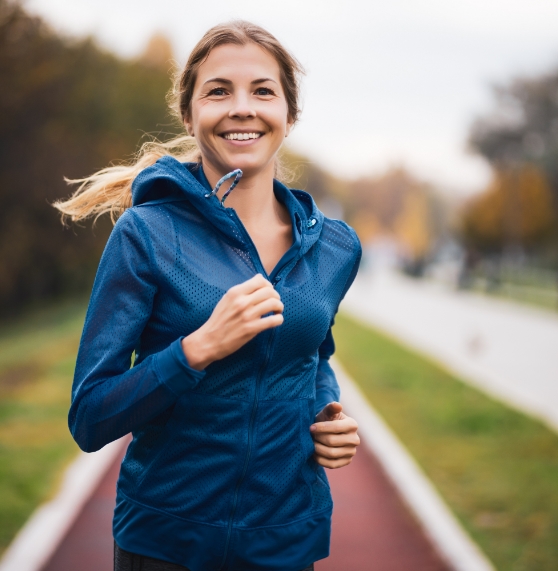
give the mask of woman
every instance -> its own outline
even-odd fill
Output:
[[[114,520],[115,569],[154,569],[296,571],[313,568],[313,562],[328,556],[332,502],[323,467],[336,468],[350,463],[359,442],[356,422],[342,413],[338,386],[328,360],[334,350],[331,326],[340,302],[355,277],[361,252],[357,236],[345,223],[325,218],[307,193],[287,188],[274,179],[279,148],[298,118],[298,63],[268,31],[247,22],[233,22],[210,29],[193,50],[175,90],[180,117],[190,135],[164,145],[148,145],[136,165],[108,168],[85,180],[72,198],[56,207],[75,220],[105,212],[121,214],[107,243],[94,285],[77,360],[69,422],[73,436],[84,451],[93,451],[130,432],[134,435],[121,467]],[[199,150],[194,162],[185,162],[188,146],[194,138]]]

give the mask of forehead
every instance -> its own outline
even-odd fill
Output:
[[[269,52],[255,44],[251,42],[245,45],[226,44],[214,48],[209,54],[207,58],[199,67],[196,81],[200,86],[205,81],[215,77],[237,81],[245,80],[249,81],[266,77],[273,79],[278,83],[280,82],[280,71],[278,63]]]

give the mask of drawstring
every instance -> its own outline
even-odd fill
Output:
[[[242,169],[235,169],[224,176],[219,180],[212,191],[205,194],[204,197],[209,198],[217,194],[222,184],[230,178],[234,177],[234,180],[230,186],[221,199],[220,203],[224,208],[224,202],[228,196],[238,183],[243,175]],[[315,218],[311,218],[307,221],[306,225],[308,229],[312,228],[316,225],[317,221]]]
[[[226,199],[230,193],[235,187],[238,183],[243,174],[242,170],[238,169],[235,169],[224,176],[219,180],[212,191],[212,192],[205,194],[205,198],[209,198],[216,195],[219,190],[221,185],[227,180],[235,176],[235,178],[230,186],[223,196],[220,202],[223,207]]]

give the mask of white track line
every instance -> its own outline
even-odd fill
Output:
[[[369,403],[354,381],[345,372],[338,361],[332,359],[332,364],[341,388],[342,403],[348,413],[357,420],[363,441],[378,460],[404,500],[422,525],[427,535],[444,560],[456,571],[495,571],[494,567],[469,536],[445,503],[433,485],[399,440]]]
[[[82,452],[66,471],[60,491],[55,498],[37,509],[17,535],[5,553],[0,563],[0,571],[39,571],[50,559],[83,508],[113,463],[122,452],[124,446],[127,441],[127,436],[107,445],[98,452],[87,454]]]

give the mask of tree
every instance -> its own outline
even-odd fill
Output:
[[[100,49],[91,39],[75,40],[59,37],[41,19],[29,16],[19,4],[6,0],[0,0],[0,261],[0,316],[17,313],[27,304],[87,290],[91,285],[96,267],[111,225],[102,221],[93,233],[89,227],[63,230],[58,214],[50,205],[55,199],[69,195],[70,190],[64,182],[64,176],[78,179],[106,166],[112,161],[124,159],[132,154],[144,133],[158,131],[167,122],[165,96],[169,87],[168,66],[158,67],[149,62],[122,60]]]
[[[438,208],[437,196],[421,182],[417,180],[403,168],[395,168],[376,178],[363,178],[352,183],[349,188],[349,195],[352,199],[349,220],[363,241],[370,242],[378,238],[390,238],[399,244],[406,257],[413,261],[422,261],[427,255],[437,234],[443,231],[441,221],[434,221],[435,212],[443,215],[442,210]]]
[[[517,246],[527,251],[535,249],[542,244],[548,241],[557,222],[557,217],[552,204],[552,193],[544,172],[536,165],[527,163],[521,166],[502,168],[496,171],[494,178],[487,190],[471,200],[465,208],[462,218],[462,232],[467,244],[485,253],[500,253],[509,246]]]
[[[519,78],[507,85],[494,87],[496,103],[495,110],[490,114],[475,121],[471,129],[469,140],[471,147],[482,155],[497,169],[505,169],[515,164],[532,163],[537,165],[547,177],[554,196],[554,205],[558,209],[558,69],[538,78]]]

